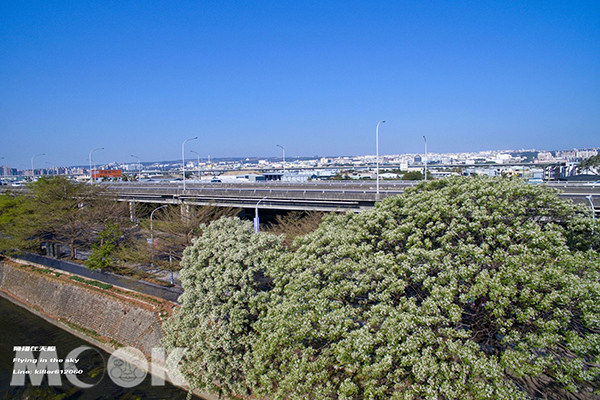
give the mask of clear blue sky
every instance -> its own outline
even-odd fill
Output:
[[[376,122],[386,119],[380,128],[380,153],[391,154],[422,151],[425,134],[430,152],[447,152],[531,148],[548,150],[600,146],[600,1],[484,1],[236,1],[218,0],[170,1],[37,1],[5,0],[0,3],[0,142],[0,163],[21,169],[30,168],[32,155],[46,153],[35,159],[36,167],[87,164],[89,151],[99,146],[106,149],[94,153],[95,163],[134,162],[133,153],[145,161],[181,159],[181,142],[197,135],[200,139],[186,143],[186,158],[196,158],[189,150],[214,157],[247,156],[281,156],[281,143],[289,156],[374,154]]]

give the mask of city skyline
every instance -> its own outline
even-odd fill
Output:
[[[423,4],[415,2],[336,2],[312,3],[223,1],[215,4],[181,1],[175,6],[155,1],[133,4],[52,2],[4,2],[0,7],[0,128],[1,136],[0,163],[19,169],[30,169],[32,157],[41,153],[34,167],[87,165],[90,150],[105,147],[92,155],[96,164],[131,161],[170,160],[181,159],[181,142],[196,135],[200,139],[187,144],[185,157],[196,158],[191,149],[205,157],[279,157],[284,146],[287,157],[362,155],[375,154],[375,125],[385,119],[379,130],[381,154],[422,153],[425,134],[429,152],[443,153],[530,148],[545,150],[599,147],[600,140],[600,5],[595,2],[471,2],[456,4],[440,1]]]
[[[511,165],[522,164],[534,166],[539,164],[573,162],[577,163],[600,153],[600,147],[594,148],[578,148],[554,150],[530,149],[506,149],[486,150],[470,152],[427,152],[427,159],[433,168],[443,165],[455,165],[480,164],[494,162],[498,164]],[[247,168],[284,168],[282,163],[283,159],[281,155],[265,157],[255,156],[227,157],[203,157],[193,150],[196,156],[184,158],[187,166],[192,168],[211,165],[224,167],[231,170],[237,169],[243,165]],[[374,153],[364,155],[344,155],[334,156],[328,155],[296,156],[286,157],[285,165],[289,168],[297,171],[319,164],[319,168],[339,168],[349,162],[359,167],[370,165],[374,168],[376,157]],[[136,156],[133,161],[127,160],[114,160],[103,163],[92,160],[92,168],[97,169],[123,169],[127,171],[136,171],[140,168],[165,168],[169,170],[181,168],[181,159],[165,160],[138,160]],[[412,153],[380,153],[380,160],[387,163],[381,168],[388,168],[395,163],[399,165],[408,162],[408,165],[422,165],[420,160],[425,156],[422,151]],[[77,170],[88,171],[90,167],[89,163],[81,164],[57,165],[39,160],[41,165],[34,165],[35,170],[46,174],[67,173]],[[27,174],[31,172],[31,167],[14,168],[4,164],[0,161],[0,166],[9,171],[13,170]],[[35,156],[43,156],[46,154],[38,154]],[[12,173],[4,172],[8,176]]]

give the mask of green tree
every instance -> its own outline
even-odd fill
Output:
[[[109,267],[114,263],[118,248],[119,242],[123,235],[123,234],[120,228],[115,222],[109,221],[106,225],[105,229],[99,233],[98,238],[99,242],[92,245],[92,252],[85,264],[87,267],[93,270],[100,269],[105,269]]]
[[[0,252],[5,254],[13,252],[17,248],[19,247],[20,241],[14,237],[14,232],[18,229],[15,225],[16,221],[20,218],[22,214],[26,212],[23,202],[24,198],[10,193],[6,193],[1,195],[0,196]]]
[[[348,171],[341,171],[343,172],[338,172],[333,176],[328,178],[328,180],[350,180],[352,179],[350,176]]]
[[[90,245],[95,239],[98,233],[103,230],[109,221],[121,224],[126,224],[128,212],[125,205],[116,201],[110,192],[100,186],[74,182],[62,176],[44,177],[28,185],[29,191],[19,196],[7,217],[2,229],[4,236],[10,238],[9,245],[18,250],[39,250],[41,242],[52,243],[57,243],[68,246],[72,257],[74,257],[76,247],[85,247]]]
[[[82,184],[74,183],[63,177],[48,178],[44,177],[32,183],[28,184],[29,192],[25,192],[22,196],[22,209],[13,219],[11,228],[7,232],[19,249],[30,250],[38,250],[42,242],[50,242],[70,245],[74,249],[75,242],[87,237],[85,230],[87,225],[85,221],[84,207],[91,194]]]
[[[418,171],[409,171],[411,172],[407,172],[402,176],[402,180],[421,180],[423,179],[423,175],[422,172]]]

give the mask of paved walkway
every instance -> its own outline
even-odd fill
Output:
[[[24,253],[17,258],[52,268],[75,274],[102,282],[154,296],[162,298],[170,301],[177,302],[178,298],[183,292],[180,286],[169,287],[165,287],[147,282],[137,280],[107,272],[93,271],[76,263],[66,261],[38,255],[31,253]]]

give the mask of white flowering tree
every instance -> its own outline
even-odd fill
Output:
[[[598,241],[590,236],[592,220],[548,189],[506,179],[460,178],[423,184],[400,197],[385,199],[375,210],[357,215],[332,216],[325,220],[318,230],[298,240],[287,274],[277,281],[281,292],[255,327],[260,334],[254,346],[250,382],[257,396],[273,399],[461,399],[520,398],[580,392],[589,396],[598,383],[600,340],[600,264],[597,251]]]
[[[596,398],[600,368],[600,266],[598,237],[593,237],[590,214],[557,196],[556,191],[510,179],[458,178],[423,183],[399,197],[385,199],[373,210],[359,214],[327,215],[317,230],[298,239],[287,249],[275,235],[252,234],[250,224],[236,219],[223,220],[209,225],[184,255],[182,308],[166,326],[168,345],[190,348],[185,359],[184,373],[195,386],[215,390],[225,394],[270,399],[510,399],[531,397],[566,398],[574,393],[580,398]]]
[[[202,227],[202,235],[193,241],[193,245],[185,250],[182,261],[181,281],[185,293],[179,298],[181,306],[165,324],[165,345],[169,351],[175,347],[187,348],[183,358],[182,373],[193,388],[207,390],[231,396],[250,394],[246,381],[246,362],[254,337],[253,324],[266,309],[270,290],[274,286],[266,267],[278,263],[283,251],[282,238],[266,233],[254,234],[252,223],[229,217],[221,219]]]

